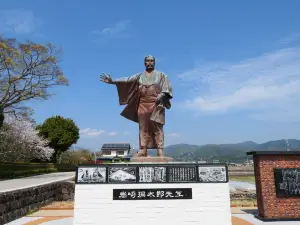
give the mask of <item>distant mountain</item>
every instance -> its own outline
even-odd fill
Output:
[[[77,151],[86,150],[87,148],[79,146],[73,145],[68,149],[72,151]]]
[[[165,153],[169,156],[181,161],[209,160],[216,159],[221,160],[219,161],[241,162],[245,161],[247,157],[246,152],[251,151],[267,151],[278,150],[285,151],[287,146],[286,139],[271,141],[262,144],[258,144],[252,141],[248,141],[240,143],[232,144],[218,144],[197,145],[181,144],[171,145],[165,148]],[[300,140],[293,139],[289,139],[288,142],[290,150],[300,150]]]
[[[271,141],[261,144],[256,147],[257,150],[267,150],[265,151],[271,150],[285,150],[286,146],[286,140],[284,139],[281,140]],[[300,149],[300,140],[294,139],[289,139],[288,141],[289,149],[293,150],[297,150]]]

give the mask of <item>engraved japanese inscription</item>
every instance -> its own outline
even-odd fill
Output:
[[[276,195],[279,197],[289,197],[300,196],[300,168],[281,168],[279,169],[274,169],[275,184],[276,190]]]
[[[166,182],[166,167],[159,167],[141,166],[143,167],[139,167],[139,182],[141,183],[145,182],[145,183]]]
[[[200,166],[198,167],[199,175],[199,182],[226,182],[227,179],[226,170],[225,166]]]
[[[169,182],[196,182],[196,167],[169,167]]]
[[[106,177],[106,168],[104,167],[83,167],[78,169],[77,179],[77,183],[105,183]]]
[[[190,188],[162,188],[160,189],[113,189],[113,200],[165,200],[169,200],[188,199],[192,199],[192,189]]]

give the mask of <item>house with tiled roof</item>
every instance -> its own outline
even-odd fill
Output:
[[[101,150],[101,156],[97,158],[97,161],[103,161],[101,162],[108,161],[112,161],[110,162],[118,161],[122,159],[126,161],[129,161],[131,157],[129,156],[131,149],[131,145],[128,143],[106,143],[102,145]]]

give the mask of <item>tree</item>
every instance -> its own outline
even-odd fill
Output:
[[[86,163],[90,160],[92,160],[95,158],[91,155],[93,154],[87,150],[78,150],[74,151],[67,151],[62,153],[59,158],[61,159],[59,160],[61,164],[79,164]]]
[[[24,102],[33,99],[37,99],[44,100],[49,98],[52,94],[48,92],[48,89],[53,86],[60,85],[68,85],[68,82],[63,73],[58,65],[58,54],[60,51],[53,45],[49,43],[45,45],[35,43],[28,41],[24,43],[19,43],[14,39],[5,39],[0,36],[0,128],[2,127],[4,120],[4,114],[8,113],[19,114],[26,114],[30,113],[29,108],[24,107]]]
[[[57,162],[57,159],[61,153],[66,151],[71,146],[77,142],[79,138],[79,129],[76,125],[73,120],[69,118],[65,118],[61,116],[53,116],[44,121],[45,122],[41,125],[37,126],[38,132],[39,130],[39,135],[40,135],[48,140],[49,140],[49,146],[55,150],[54,155],[53,153],[52,160],[53,162]]]
[[[6,115],[4,122],[4,124],[0,130],[0,161],[3,162],[29,161],[33,159],[38,159],[42,161],[46,161],[49,160],[54,152],[54,149],[48,147],[48,141],[39,136],[37,131],[35,127],[35,123],[27,117],[24,117],[16,119],[15,117],[10,115]]]

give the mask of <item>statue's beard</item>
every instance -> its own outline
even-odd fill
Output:
[[[153,69],[154,69],[155,66],[153,65],[146,65],[146,70]]]

